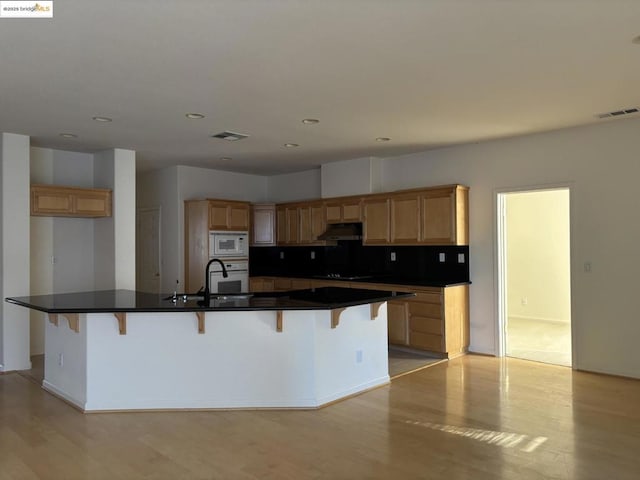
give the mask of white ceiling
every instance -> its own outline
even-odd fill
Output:
[[[152,1],[54,0],[54,19],[0,19],[0,131],[31,135],[33,145],[85,152],[117,147],[136,150],[140,171],[179,164],[267,175],[308,169],[332,161],[370,156],[386,157],[451,145],[617,119],[597,120],[596,114],[640,105],[640,45],[631,42],[640,32],[640,0],[158,0]],[[246,133],[250,138],[234,143],[209,137],[224,130]],[[207,115],[203,120],[186,119],[187,111]],[[112,117],[112,123],[95,123],[93,116]],[[319,118],[318,125],[302,125],[302,118]],[[65,132],[77,134],[74,140],[59,136]],[[391,137],[390,142],[376,142],[376,137]],[[301,146],[285,149],[287,141]]]

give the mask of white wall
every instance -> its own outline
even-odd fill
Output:
[[[135,210],[136,206],[135,175],[135,151],[120,149],[115,149],[95,153],[94,186],[98,188],[109,188],[113,190],[112,203],[112,217],[94,219],[94,237],[95,255],[94,259],[95,273],[95,290],[116,289],[135,289]]]
[[[471,319],[471,350],[491,354],[497,352],[496,271],[496,193],[527,187],[571,183],[571,281],[575,363],[577,368],[640,378],[640,357],[637,353],[637,340],[640,336],[640,323],[634,299],[637,294],[637,272],[640,268],[640,256],[635,254],[640,236],[640,224],[637,219],[637,180],[640,176],[640,163],[636,157],[640,145],[640,119],[625,119],[589,126],[477,144],[473,144],[437,150],[387,160],[383,168],[384,188],[389,190],[460,182],[470,186],[470,227]],[[592,273],[584,273],[583,264],[588,261],[592,264]]]
[[[565,189],[528,192],[506,194],[506,219],[507,269],[507,318],[514,317],[567,323],[571,320],[570,299],[570,270],[569,191]]]
[[[382,191],[383,187],[383,160],[378,158],[370,157],[361,158],[328,163],[321,166],[321,194],[322,198],[327,198],[343,196],[374,193]]]
[[[140,175],[137,182],[138,195],[137,208],[161,207],[161,258],[162,284],[161,288],[163,292],[173,292],[176,287],[176,280],[180,281],[177,288],[182,290],[184,275],[184,200],[212,198],[247,201],[254,203],[265,202],[267,198],[267,177],[228,172],[184,166],[177,166]]]
[[[176,279],[181,279],[179,271],[180,266],[177,258],[184,254],[178,250],[179,234],[178,223],[180,207],[178,197],[177,166],[142,174],[137,177],[137,189],[136,202],[137,208],[161,207],[161,269],[162,275],[161,292],[173,292],[176,287]]]
[[[28,310],[2,301],[6,296],[24,296],[30,294],[30,272],[29,219],[30,215],[29,164],[29,146],[30,140],[28,136],[7,133],[3,133],[0,140],[1,200],[1,254],[0,337],[0,371],[27,369],[31,367],[29,338],[30,318]]]
[[[283,203],[296,201],[320,199],[321,195],[321,168],[300,172],[277,175],[266,177],[267,181],[267,197],[271,203]]]

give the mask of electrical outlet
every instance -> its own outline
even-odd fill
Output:
[[[587,273],[591,273],[592,267],[591,262],[585,262],[584,265],[584,271]]]
[[[390,255],[390,260],[393,262],[397,261],[396,260],[396,254],[395,252],[391,252]]]
[[[315,259],[315,251],[311,251],[310,253],[310,257],[312,260]]]
[[[362,363],[363,359],[363,351],[361,350],[357,350],[356,353],[356,363]]]
[[[443,252],[439,253],[439,261],[440,263],[444,263],[446,261],[446,257],[445,253],[441,253]]]
[[[465,254],[463,253],[459,253],[458,256],[458,263],[465,263]]]
[[[279,256],[279,257],[281,260],[284,259],[284,251],[280,251]]]
[[[522,297],[521,300],[521,305],[524,306],[528,305],[528,298],[526,297]]]
[[[64,363],[64,358],[63,353],[59,353],[58,358],[58,365],[61,367],[63,367]]]

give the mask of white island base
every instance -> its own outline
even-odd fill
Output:
[[[339,323],[332,329],[332,310],[286,310],[281,312],[261,311],[206,312],[200,321],[195,312],[126,313],[126,333],[121,333],[123,324],[111,313],[78,313],[78,332],[72,330],[62,314],[55,323],[46,321],[44,388],[86,412],[163,409],[300,408],[314,408],[389,382],[387,346],[387,312],[385,303],[381,305],[359,305],[346,308],[339,316]]]

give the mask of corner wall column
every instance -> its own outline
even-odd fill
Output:
[[[25,296],[30,294],[30,142],[29,136],[6,133],[2,133],[0,160],[1,192],[0,209],[1,213],[0,242],[1,257],[0,274],[0,371],[31,369],[29,329],[29,310],[3,302],[6,296]]]

